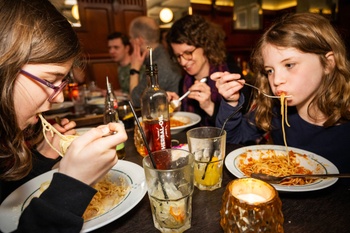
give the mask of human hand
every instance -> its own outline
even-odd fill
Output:
[[[211,92],[210,88],[205,82],[201,82],[197,80],[196,80],[194,84],[189,88],[190,93],[188,96],[188,98],[194,99],[198,101],[201,108],[202,109],[209,115],[210,115],[211,117],[214,112],[215,103],[211,100]]]
[[[131,40],[131,43],[133,47],[133,51],[131,55],[131,64],[130,68],[133,69],[140,70],[144,62],[145,58],[148,53],[148,50],[142,51],[141,48],[141,40],[140,38],[136,38]]]
[[[118,123],[110,123],[107,125],[103,125],[92,129],[75,139],[69,147],[65,155],[62,159],[59,165],[59,172],[68,175],[89,185],[92,185],[99,181],[118,161],[118,157],[116,153],[116,146],[128,139],[123,125]],[[111,132],[117,132],[114,134],[110,135]]]
[[[177,93],[168,91],[166,92],[167,94],[167,98],[170,103],[171,100],[175,100],[179,99],[179,95],[178,97]]]
[[[213,81],[216,81],[216,86],[218,90],[218,91],[229,104],[233,106],[237,106],[240,94],[239,91],[243,86],[245,82],[245,80],[241,79],[241,75],[239,74],[232,74],[228,72],[215,72],[217,73],[213,73],[210,77]]]
[[[72,135],[76,134],[76,132],[74,128],[76,127],[76,123],[73,121],[68,120],[67,118],[63,118],[58,122],[54,124],[53,123],[53,127],[61,133],[65,135]],[[46,140],[44,140],[39,144],[37,145],[37,149],[39,153],[48,158],[50,158],[55,159],[59,157],[59,154],[50,146]],[[52,135],[50,132],[46,132],[47,139],[48,139],[50,143],[55,147],[53,148],[60,148],[59,144],[60,140],[60,137],[56,134]]]

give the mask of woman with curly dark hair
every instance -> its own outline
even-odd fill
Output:
[[[223,30],[217,25],[207,21],[202,16],[196,15],[187,15],[176,21],[167,34],[167,40],[169,51],[173,59],[183,68],[186,73],[183,82],[182,89],[180,86],[180,94],[186,93],[189,89],[192,92],[182,101],[181,110],[189,112],[194,112],[198,114],[202,117],[201,125],[211,126],[215,126],[215,119],[221,99],[221,95],[219,94],[214,82],[209,77],[212,73],[220,71],[228,71],[226,61],[226,51],[224,42],[225,34]],[[180,97],[174,93],[168,93],[171,99],[177,99]],[[207,78],[207,82],[199,82],[202,78]]]

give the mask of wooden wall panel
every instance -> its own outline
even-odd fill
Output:
[[[87,22],[86,33],[80,33],[82,43],[83,47],[87,54],[93,58],[98,57],[103,57],[108,55],[107,42],[107,36],[112,27],[112,22],[109,21],[108,15],[108,11],[105,9],[98,9],[86,8],[85,11],[86,18],[88,19]]]
[[[147,11],[146,2],[143,0],[118,0],[113,2],[114,17],[115,31],[120,31],[125,33],[128,34],[130,22],[135,18],[143,15],[147,15]]]
[[[119,83],[117,77],[117,65],[113,62],[110,60],[98,59],[96,60],[92,60],[89,62],[88,71],[94,78],[96,85],[101,88],[106,89],[106,76],[108,76],[109,80],[115,90],[120,88]]]
[[[80,19],[82,27],[75,29],[81,42],[87,58],[87,65],[85,71],[85,82],[88,83],[95,81],[97,86],[101,88],[105,88],[105,77],[109,76],[114,89],[118,89],[119,85],[117,77],[117,64],[111,60],[108,53],[107,35],[115,31],[119,31],[128,34],[128,28],[130,23],[134,18],[142,15],[146,15],[146,4],[145,0],[78,0]]]

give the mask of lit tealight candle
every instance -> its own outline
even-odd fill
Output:
[[[248,193],[244,194],[240,194],[235,197],[250,204],[252,204],[266,202],[266,198],[263,197],[259,195],[252,193]]]
[[[252,178],[240,178],[232,181],[228,184],[224,193],[222,207],[220,211],[221,217],[220,224],[225,232],[265,232],[284,233],[283,224],[284,220],[282,210],[282,204],[277,192],[273,186],[263,181]]]

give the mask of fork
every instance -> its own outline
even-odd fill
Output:
[[[298,174],[293,175],[289,175],[280,177],[269,175],[261,173],[252,173],[251,176],[253,178],[259,179],[273,184],[277,184],[281,182],[285,179],[290,178],[328,178],[332,177],[343,178],[350,178],[350,174],[349,173],[331,174],[304,174],[296,175]]]
[[[281,96],[275,96],[267,94],[263,92],[257,87],[247,83],[244,83],[244,85],[251,87],[257,90],[262,94],[267,97],[272,98],[281,98]],[[289,95],[287,96],[284,97],[286,98],[291,98],[291,96]]]

